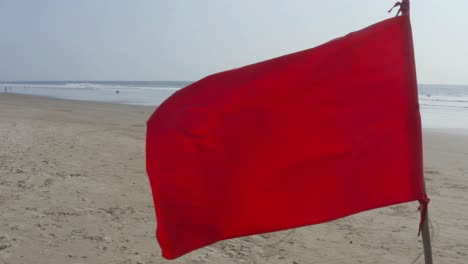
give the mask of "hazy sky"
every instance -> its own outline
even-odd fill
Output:
[[[0,0],[0,80],[196,80],[211,73],[252,63],[309,48],[390,17],[386,11],[394,4],[395,0],[319,0],[116,0]],[[412,19],[419,83],[456,84],[468,84],[468,0],[412,0]]]

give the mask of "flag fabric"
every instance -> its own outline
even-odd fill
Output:
[[[209,76],[178,91],[159,106],[148,121],[147,134],[147,171],[152,189],[157,220],[157,236],[164,258],[173,259],[194,250],[224,239],[287,229],[325,222],[367,210],[405,202],[425,199],[423,176],[421,130],[411,29],[409,15],[404,15],[386,20],[314,48]]]

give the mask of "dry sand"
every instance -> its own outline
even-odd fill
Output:
[[[161,259],[158,245],[154,237],[155,223],[151,192],[145,171],[145,122],[155,108],[60,100],[7,94],[0,97],[0,263],[45,263],[49,264],[74,263],[329,263],[423,263],[421,242],[417,235],[418,222],[417,203],[411,203],[365,212],[333,222],[292,230],[225,241],[189,254],[175,261]],[[468,136],[460,133],[425,131],[425,167],[428,190],[431,199],[430,210],[435,263],[468,263]]]

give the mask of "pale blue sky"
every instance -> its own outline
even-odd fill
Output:
[[[394,4],[395,0],[349,0],[331,1],[319,0],[105,0],[0,0],[0,80],[196,80],[212,73],[309,48],[390,17],[386,11]],[[468,84],[468,0],[412,0],[412,18],[419,83]]]

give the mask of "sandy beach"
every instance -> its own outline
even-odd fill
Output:
[[[41,264],[82,263],[287,263],[295,264],[312,263],[423,263],[421,237],[417,237],[419,220],[418,206],[415,202],[369,211],[328,223],[297,229],[224,241],[194,252],[174,261],[163,260],[154,234],[156,224],[150,187],[145,170],[145,139],[146,121],[155,108],[149,107],[62,100],[11,94],[0,94],[0,264],[33,263]],[[430,201],[430,212],[433,243],[434,263],[468,263],[468,133],[461,131],[424,130],[425,177]]]

